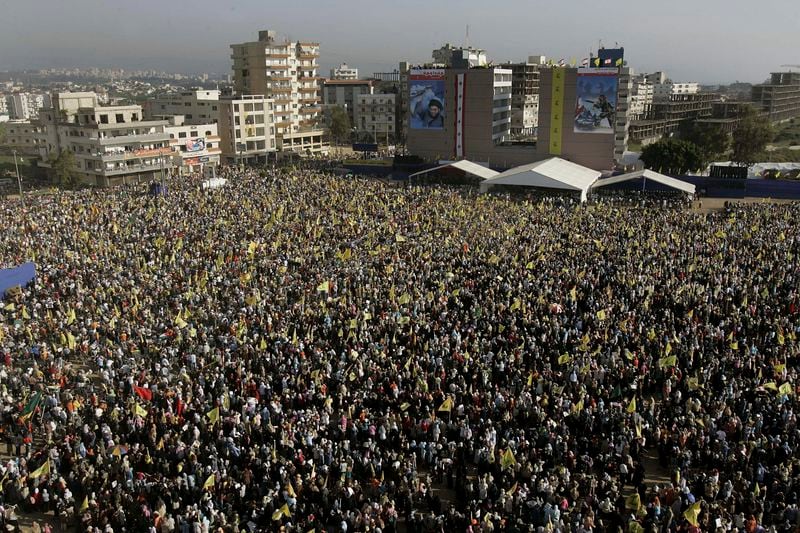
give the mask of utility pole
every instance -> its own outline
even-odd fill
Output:
[[[14,159],[16,174],[18,184],[19,196],[24,205],[23,189],[22,188],[21,179],[19,171],[17,158],[17,154],[16,150],[13,150]]]

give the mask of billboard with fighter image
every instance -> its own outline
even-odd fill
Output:
[[[607,69],[603,68],[578,68],[576,91],[577,97],[574,126],[574,133],[606,133],[613,134],[617,101],[618,73],[616,68]]]
[[[410,129],[443,129],[445,112],[445,71],[441,69],[412,69],[409,74],[409,91]]]

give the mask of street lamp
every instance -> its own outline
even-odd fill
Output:
[[[15,165],[16,174],[18,185],[19,195],[22,202],[24,203],[23,191],[21,181],[18,165],[17,156],[17,151],[13,150],[14,161]]]

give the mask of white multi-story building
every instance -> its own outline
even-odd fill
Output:
[[[99,186],[106,186],[155,180],[170,170],[172,150],[169,145],[169,136],[165,129],[168,123],[164,120],[142,120],[142,108],[138,105],[112,106],[99,106],[95,92],[54,92],[51,97],[52,106],[41,110],[39,120],[41,127],[38,145],[41,158],[40,166],[49,167],[48,160],[66,150],[74,154],[77,174],[82,182]]]
[[[220,99],[219,133],[221,142],[220,146],[224,160],[229,163],[242,164],[255,164],[268,162],[270,155],[275,153],[277,148],[276,131],[273,112],[274,106],[272,101],[262,95],[238,95]]]
[[[143,105],[145,117],[178,116],[183,116],[185,124],[196,124],[217,123],[219,119],[219,108],[220,90],[213,90],[196,89],[175,94],[163,95],[147,101]]]
[[[677,95],[696,94],[700,91],[699,83],[695,82],[683,83],[675,83],[669,80],[664,83],[655,83],[653,92],[654,100],[659,101],[669,100],[672,97]]]
[[[484,67],[488,65],[487,57],[484,50],[470,47],[455,47],[448,43],[438,49],[432,51],[432,58],[434,63],[453,68],[463,68]]]
[[[15,120],[13,121],[7,121],[4,126],[5,130],[5,136],[3,140],[3,145],[16,149],[24,153],[37,154],[39,149],[37,149],[40,130],[38,123],[32,123],[29,121],[23,121]]]
[[[632,68],[628,67],[620,67],[619,72],[618,83],[617,104],[615,116],[615,122],[614,161],[621,162],[628,145],[629,137],[630,115],[630,102],[633,85],[634,72]]]
[[[6,96],[6,107],[11,120],[34,120],[38,118],[40,109],[49,105],[48,99],[47,95],[31,93],[15,93]]]
[[[632,89],[630,94],[629,109],[628,117],[632,120],[641,120],[649,115],[654,99],[654,85],[645,76],[638,76],[633,79]]]
[[[186,174],[199,173],[203,176],[207,168],[217,167],[220,162],[220,139],[216,123],[196,124],[186,123],[184,117],[180,115],[173,115],[168,118],[169,124],[165,127],[165,131],[169,136],[169,144],[173,151],[172,158],[173,165],[181,175]]]
[[[354,114],[354,124],[358,131],[371,134],[373,142],[379,142],[385,141],[388,145],[395,138],[396,128],[396,98],[394,94],[359,94],[356,99]]]
[[[276,32],[266,30],[260,31],[258,41],[231,45],[232,53],[234,87],[238,94],[251,95],[263,95],[273,100],[276,134],[279,151],[290,151],[300,153],[313,153],[328,152],[329,145],[320,126],[321,116],[318,69],[319,43],[311,42],[296,42],[278,39]]]
[[[335,106],[339,106],[345,109],[347,113],[352,125],[355,126],[355,115],[354,110],[358,96],[365,94],[374,94],[374,82],[371,80],[324,80],[323,85],[323,105],[330,107]]]
[[[339,65],[341,66],[331,69],[330,70],[330,79],[337,80],[358,80],[358,69],[350,67],[345,63]]]

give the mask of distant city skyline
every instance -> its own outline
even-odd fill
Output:
[[[530,55],[544,55],[550,58],[581,61],[602,42],[606,47],[625,46],[627,63],[638,72],[666,71],[672,79],[710,84],[741,82],[760,83],[784,64],[800,64],[800,3],[787,0],[768,0],[758,5],[761,14],[777,13],[781,16],[751,16],[741,0],[676,1],[639,7],[624,0],[608,0],[597,9],[570,3],[534,5],[523,0],[513,0],[491,5],[471,0],[448,6],[413,0],[402,3],[358,0],[343,2],[308,0],[301,5],[281,4],[280,9],[258,0],[241,0],[232,7],[207,0],[197,0],[190,6],[142,0],[136,4],[95,0],[67,3],[57,0],[38,0],[16,4],[0,22],[0,70],[55,68],[122,68],[128,70],[156,70],[184,73],[230,73],[230,44],[255,40],[260,29],[274,29],[287,38],[318,41],[321,45],[320,69],[323,74],[343,61],[358,69],[361,76],[396,69],[399,61],[428,62],[432,50],[445,44],[464,45],[469,24],[469,45],[485,49],[492,62],[523,61]]]

